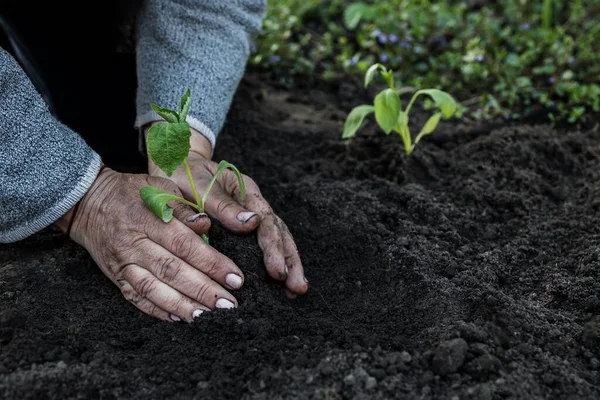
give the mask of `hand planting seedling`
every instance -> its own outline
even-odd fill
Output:
[[[396,88],[392,72],[380,64],[374,64],[367,71],[365,77],[365,87],[367,87],[374,78],[378,70],[390,88],[382,90],[374,99],[374,105],[363,105],[356,107],[351,111],[346,120],[342,137],[344,139],[354,137],[366,116],[374,112],[376,121],[383,131],[387,134],[393,131],[397,132],[402,138],[407,156],[411,154],[418,142],[425,136],[433,132],[437,126],[442,116],[448,119],[455,113],[457,106],[453,97],[446,92],[436,89],[426,89],[420,90],[415,93],[403,112],[399,92]],[[413,142],[408,125],[409,121],[409,113],[416,99],[421,94],[430,96],[439,110],[429,118]]]
[[[180,101],[179,112],[154,105],[150,107],[167,122],[153,125],[148,131],[147,142],[147,151],[150,158],[169,178],[177,168],[183,163],[195,199],[195,203],[173,194],[167,193],[156,187],[152,186],[143,187],[140,191],[140,195],[144,203],[152,212],[166,223],[170,222],[173,217],[173,209],[167,203],[174,200],[187,204],[202,213],[209,193],[220,173],[229,167],[236,174],[239,185],[241,202],[245,197],[245,184],[240,172],[234,165],[224,160],[219,163],[218,167],[201,198],[196,188],[187,158],[191,147],[190,143],[191,131],[186,119],[191,103],[191,93],[189,88]],[[205,233],[202,237],[208,243],[208,237]]]

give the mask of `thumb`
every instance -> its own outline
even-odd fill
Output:
[[[206,201],[205,208],[208,214],[220,221],[221,224],[231,231],[237,233],[248,233],[254,230],[260,224],[260,219],[257,213],[250,211],[243,207],[225,191],[216,185],[212,189]]]
[[[184,204],[176,201],[173,205],[173,214],[178,220],[182,222],[196,233],[196,234],[201,235],[206,233],[210,230],[211,223],[210,219],[206,213],[199,213],[195,210],[188,206]]]

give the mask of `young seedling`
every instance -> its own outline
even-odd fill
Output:
[[[183,163],[195,199],[195,203],[173,194],[167,193],[156,187],[152,186],[143,187],[140,191],[140,196],[147,207],[158,217],[167,223],[173,219],[173,209],[167,204],[174,200],[179,201],[195,209],[200,213],[204,213],[204,206],[208,196],[219,174],[227,168],[231,169],[236,175],[238,180],[241,202],[245,197],[245,184],[240,172],[234,165],[224,160],[219,163],[218,167],[201,198],[198,192],[188,162],[188,156],[190,149],[191,129],[186,119],[191,103],[191,91],[188,89],[180,101],[179,112],[152,104],[152,109],[167,122],[153,125],[148,131],[147,142],[148,155],[151,159],[169,178],[179,166]],[[202,235],[203,239],[208,243],[208,235]]]
[[[386,69],[382,64],[374,64],[367,70],[364,83],[366,87],[371,83],[378,71],[387,83],[389,87],[380,92],[374,99],[374,105],[362,105],[354,108],[347,117],[344,128],[342,138],[347,139],[353,137],[361,126],[365,117],[374,112],[376,121],[382,130],[388,135],[393,131],[397,132],[402,138],[407,156],[411,154],[418,142],[425,136],[433,132],[437,126],[442,116],[449,119],[455,112],[457,107],[455,100],[449,93],[436,89],[424,89],[416,92],[408,104],[405,110],[402,110],[399,94],[400,90],[396,89],[392,71]],[[409,121],[409,113],[416,99],[421,94],[430,96],[439,110],[429,118],[413,142],[408,125]]]

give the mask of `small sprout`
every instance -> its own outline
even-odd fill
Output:
[[[377,94],[374,100],[374,105],[362,105],[354,108],[347,117],[344,127],[342,138],[347,139],[353,137],[361,126],[366,116],[374,112],[376,121],[382,130],[387,134],[395,130],[401,137],[405,147],[406,154],[410,156],[419,141],[425,136],[433,132],[438,125],[442,117],[449,118],[453,116],[457,109],[457,103],[451,95],[438,89],[424,89],[416,92],[403,111],[399,94],[403,89],[396,89],[392,71],[379,64],[374,64],[366,71],[364,83],[366,88],[373,80],[378,71],[387,83],[389,87]],[[409,128],[409,113],[415,101],[421,94],[430,96],[438,110],[426,122],[413,142]]]
[[[188,162],[188,156],[191,147],[190,143],[191,133],[190,127],[186,120],[191,104],[191,92],[189,88],[181,99],[178,112],[155,105],[151,106],[154,111],[166,121],[165,123],[155,124],[148,130],[147,144],[148,154],[152,161],[169,177],[183,164],[195,199],[195,203],[173,194],[164,192],[159,188],[152,186],[143,187],[140,191],[140,197],[148,208],[158,217],[167,224],[173,217],[173,209],[167,204],[171,201],[179,201],[195,209],[200,213],[204,213],[204,208],[208,195],[218,176],[224,170],[229,168],[236,174],[240,190],[240,198],[243,202],[245,195],[245,185],[241,174],[235,166],[225,161],[220,162],[215,173],[201,198],[197,190]],[[208,243],[208,236],[203,235],[203,239]]]

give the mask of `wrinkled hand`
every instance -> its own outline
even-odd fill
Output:
[[[246,198],[244,202],[240,202],[240,193],[236,175],[231,170],[224,170],[218,177],[208,196],[205,206],[205,211],[232,232],[245,234],[257,229],[258,242],[264,254],[264,263],[269,274],[274,279],[285,282],[287,297],[293,298],[307,291],[308,285],[294,240],[286,225],[274,212],[262,195],[256,183],[249,176],[243,175],[246,189]],[[198,192],[202,196],[219,165],[210,159],[210,145],[206,139],[195,131],[192,136],[192,147],[188,161]],[[194,201],[194,197],[183,165],[170,178],[180,189],[187,200]],[[149,175],[167,177],[164,173],[149,160]]]
[[[86,248],[104,273],[120,288],[125,298],[145,313],[164,320],[192,320],[204,311],[216,308],[232,308],[237,306],[237,300],[224,288],[237,289],[243,285],[243,274],[233,262],[204,242],[199,235],[208,231],[210,220],[204,215],[197,214],[188,207],[178,202],[172,202],[175,218],[167,225],[149,211],[139,197],[139,189],[148,185],[156,186],[167,192],[181,195],[176,185],[168,180],[152,176],[121,174],[106,168],[99,176],[81,202],[71,229],[71,238]],[[56,223],[65,231],[73,212],[71,211]]]

